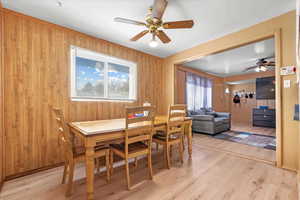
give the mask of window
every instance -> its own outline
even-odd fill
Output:
[[[71,49],[71,96],[72,100],[84,100],[88,101],[93,100],[109,100],[132,101],[136,100],[136,89],[137,91],[136,81],[137,73],[136,64],[132,62],[116,58],[105,55],[88,50],[72,46]]]
[[[188,110],[193,111],[199,111],[203,109],[207,109],[212,108],[212,82],[210,79],[203,77],[198,76],[192,73],[187,73],[186,80],[186,100],[188,108]]]

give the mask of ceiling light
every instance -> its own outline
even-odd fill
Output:
[[[267,68],[265,66],[261,66],[260,69],[260,71],[264,71],[263,72],[267,71]]]
[[[230,92],[229,88],[226,88],[225,91],[226,94],[229,94]]]
[[[254,49],[256,54],[261,54],[265,52],[265,45],[264,40],[263,42],[259,42],[255,44]]]
[[[158,43],[155,39],[155,35],[153,35],[153,37],[151,41],[149,42],[149,46],[152,48],[156,48],[158,45]]]

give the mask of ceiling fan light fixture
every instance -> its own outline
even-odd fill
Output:
[[[152,40],[149,42],[149,46],[152,48],[156,48],[158,45],[158,41],[155,40],[155,36],[153,35]]]
[[[260,70],[264,72],[268,70],[267,69],[265,66],[261,66],[260,69]]]
[[[148,33],[150,33],[158,37],[160,41],[164,44],[171,42],[171,40],[168,36],[163,30],[164,29],[188,29],[192,28],[194,24],[193,20],[171,21],[167,22],[163,22],[162,18],[166,9],[168,4],[168,0],[154,0],[154,2],[152,6],[148,9],[148,14],[146,15],[145,22],[142,22],[125,18],[117,17],[114,18],[114,21],[117,22],[136,25],[145,27],[147,29],[131,38],[130,41],[136,41],[143,37]],[[159,45],[158,42],[153,39],[153,40],[149,42],[149,47],[153,48],[157,47]],[[61,1],[63,0],[59,0],[57,1]]]
[[[255,70],[256,72],[260,72],[260,67],[256,67]]]
[[[149,42],[149,46],[152,48],[156,48],[158,46],[158,42],[156,40],[152,40]]]

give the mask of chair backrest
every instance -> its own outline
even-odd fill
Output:
[[[170,105],[168,113],[168,117],[167,134],[167,139],[169,139],[170,135],[175,134],[184,134],[184,121],[187,113],[187,107],[188,106],[179,104],[177,105]]]
[[[55,115],[55,119],[57,123],[57,132],[61,141],[62,141],[65,152],[66,159],[73,158],[74,147],[69,130],[69,129],[65,121],[62,110],[60,109],[54,108],[53,111]]]
[[[152,137],[154,124],[155,114],[155,107],[151,106],[143,106],[141,107],[130,107],[126,108],[126,119],[125,140],[125,151],[129,152],[128,151],[128,145],[132,143],[143,141],[152,141]]]

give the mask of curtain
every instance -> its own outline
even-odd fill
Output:
[[[212,80],[207,78],[198,76],[192,73],[187,73],[186,78],[186,98],[187,106],[189,111],[194,111],[196,112],[201,110],[204,108],[209,109],[207,108],[212,108]]]

